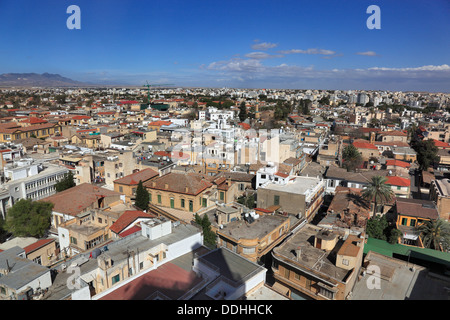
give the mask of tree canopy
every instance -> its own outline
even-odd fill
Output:
[[[17,202],[8,210],[6,219],[5,228],[15,236],[22,237],[43,237],[48,229],[50,228],[52,211],[54,205],[50,202],[38,201],[33,201],[30,199],[22,199]]]
[[[401,231],[395,228],[395,226],[390,226],[385,215],[381,216],[374,216],[367,221],[366,230],[369,237],[373,238],[387,241],[392,244],[398,243],[398,239],[401,235]]]
[[[58,192],[60,192],[73,187],[76,185],[74,181],[74,177],[72,171],[67,172],[62,180],[55,184],[55,190]]]
[[[392,200],[395,196],[395,195],[390,186],[386,184],[387,178],[383,176],[373,176],[369,185],[364,188],[362,194],[363,198],[374,202],[373,215],[376,215],[377,206],[383,204]]]
[[[205,213],[202,218],[196,213],[194,217],[195,223],[202,227],[203,233],[204,243],[209,246],[215,246],[216,242],[216,235],[211,229],[211,224],[207,215]]]
[[[438,155],[438,149],[432,139],[426,140],[420,140],[416,141],[413,145],[414,150],[417,152],[417,160],[420,166],[420,170],[426,170],[434,164],[439,163],[440,159]]]
[[[239,108],[239,117],[240,121],[242,121],[246,120],[247,116],[247,110],[245,101],[242,101]]]
[[[135,206],[144,211],[148,209],[149,199],[149,194],[147,190],[143,185],[142,181],[140,180],[137,187],[136,191]]]
[[[362,157],[357,148],[351,144],[344,147],[342,154],[343,162],[342,166],[348,170],[346,171],[352,171],[356,169],[362,162]]]
[[[446,221],[439,218],[438,219],[425,222],[417,227],[417,230],[421,232],[422,241],[425,247],[437,250],[441,250],[447,251],[450,247],[450,224]]]

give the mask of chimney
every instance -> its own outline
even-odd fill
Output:
[[[299,245],[299,247],[297,247],[295,251],[296,252],[296,256],[298,262],[299,261],[302,253],[302,249]]]
[[[165,184],[165,188],[167,191],[169,187],[167,183]]]

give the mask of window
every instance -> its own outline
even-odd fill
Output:
[[[120,281],[120,274],[115,275],[117,276],[112,277],[112,284],[114,284]]]
[[[274,198],[274,205],[279,205],[280,201],[280,199],[279,195],[275,195]]]
[[[342,264],[346,266],[350,265],[349,264],[349,260],[347,259],[342,259]]]
[[[202,200],[202,205],[203,207],[207,207],[207,200],[208,199],[204,198]]]
[[[74,237],[70,237],[70,241],[71,243],[76,245],[77,243],[77,239]]]
[[[119,192],[123,193],[121,192],[123,192],[123,187],[121,186],[119,186]]]
[[[157,200],[160,205],[162,201],[161,200],[161,195],[157,195]]]
[[[174,198],[170,198],[170,207],[173,208],[174,208]]]
[[[405,226],[407,225],[407,220],[409,219],[405,218],[402,218],[402,223],[401,224]]]
[[[140,270],[142,270],[144,266],[143,262],[140,262],[139,265]]]
[[[152,195],[153,194],[149,193],[149,202],[152,202]]]
[[[181,199],[181,207],[184,208],[185,208],[185,199]]]
[[[220,200],[223,201],[224,199],[224,192],[221,191],[220,194]]]
[[[192,212],[193,212],[193,201],[191,200],[189,200],[189,211]]]
[[[319,290],[319,294],[329,299],[333,299],[334,297],[334,293],[329,290],[326,289],[322,287],[320,287]]]
[[[413,227],[416,225],[416,220],[415,219],[411,219],[410,222],[410,226]]]
[[[35,258],[34,257],[33,262],[34,262],[40,265],[42,265],[41,258],[41,256],[39,256]]]
[[[254,247],[250,248],[243,247],[243,249],[242,253],[245,254],[251,254],[255,253],[256,249]]]

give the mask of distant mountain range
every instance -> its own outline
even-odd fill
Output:
[[[53,74],[45,73],[41,74],[33,73],[7,73],[0,75],[0,87],[63,87],[86,86],[92,86],[92,84],[76,81],[62,76],[58,74]]]

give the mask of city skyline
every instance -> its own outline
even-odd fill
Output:
[[[0,4],[0,27],[3,31],[1,37],[0,58],[3,62],[0,73],[57,73],[78,81],[110,85],[143,85],[147,80],[151,83],[169,83],[181,87],[222,87],[290,89],[381,90],[447,92],[450,85],[449,41],[446,37],[450,30],[449,22],[450,4],[444,1],[423,2],[417,1],[321,1],[312,3],[303,1],[286,1],[282,3],[271,1],[220,2],[216,1],[166,1],[162,3],[131,1],[58,1],[34,2],[26,0],[19,3],[7,1]],[[81,29],[69,30],[65,24],[70,15],[66,12],[69,5],[77,5],[81,10]],[[366,22],[370,15],[365,10],[371,5],[379,5],[381,12],[381,29],[367,29]]]

